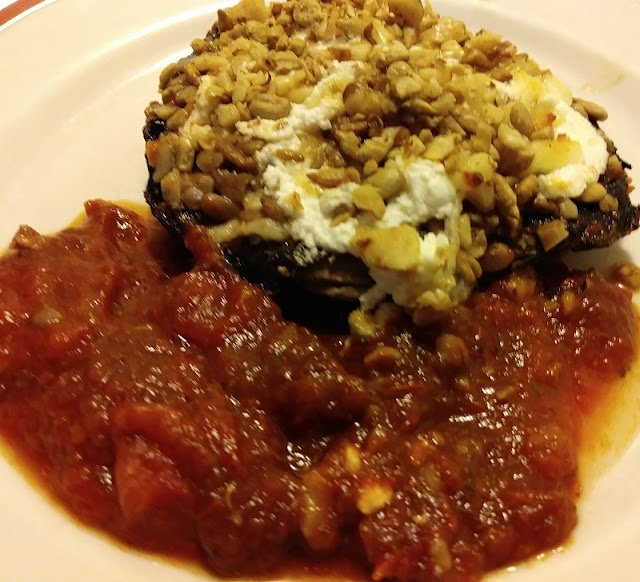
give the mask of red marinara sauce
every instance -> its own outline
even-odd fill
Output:
[[[188,242],[197,259],[194,268],[153,227],[133,213],[97,200],[86,204],[87,222],[46,238],[23,226],[0,263],[0,430],[50,492],[76,517],[137,547],[171,553],[196,552],[216,573],[262,573],[287,563],[293,556],[349,556],[369,569],[374,580],[476,581],[484,571],[531,556],[562,543],[576,524],[577,454],[581,408],[591,406],[614,380],[627,373],[636,352],[636,323],[629,294],[593,272],[539,276],[524,270],[477,293],[438,327],[416,328],[401,316],[388,315],[370,337],[319,334],[285,320],[268,294],[242,280],[195,234]]]

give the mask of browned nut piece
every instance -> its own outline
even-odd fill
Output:
[[[505,82],[512,81],[513,77],[512,73],[500,66],[496,66],[488,72],[490,76],[497,81],[501,82]]]
[[[193,85],[198,86],[200,82],[201,77],[200,72],[193,62],[189,62],[184,66],[184,71],[187,81]]]
[[[395,79],[390,83],[394,94],[397,98],[403,100],[411,98],[417,95],[421,92],[423,85],[416,79],[410,76],[406,76]]]
[[[324,167],[317,170],[306,173],[308,178],[315,183],[327,188],[334,188],[347,181],[347,176],[344,168],[338,168]]]
[[[482,276],[482,268],[480,264],[471,253],[461,248],[458,253],[456,265],[456,274],[465,282],[470,286],[475,285],[476,281]]]
[[[560,202],[559,207],[561,217],[568,220],[573,220],[577,219],[579,214],[577,205],[571,200],[567,199]]]
[[[548,198],[541,193],[538,193],[534,199],[532,203],[533,208],[540,214],[546,214],[551,216],[555,216],[559,214],[559,208],[557,202]]]
[[[178,109],[167,121],[166,127],[170,131],[178,132],[180,128],[184,125],[188,118],[188,112],[184,109]]]
[[[351,60],[352,56],[350,47],[333,46],[329,46],[327,49],[329,53],[335,60],[342,61],[347,61]]]
[[[234,24],[242,19],[247,20],[255,20],[261,22],[267,21],[268,15],[264,0],[240,0],[239,3],[224,10],[218,10],[218,26],[221,31],[230,30]]]
[[[161,138],[157,142],[157,148],[155,158],[155,162],[153,178],[154,182],[160,182],[163,177],[174,168],[175,162],[175,153],[173,143],[167,139]]]
[[[198,153],[196,160],[197,167],[204,172],[209,173],[219,168],[224,163],[224,155],[220,152],[213,150],[206,150]]]
[[[504,147],[513,150],[525,150],[528,144],[527,140],[521,132],[516,128],[511,126],[506,123],[501,123],[498,127],[497,136]]]
[[[401,358],[401,354],[397,349],[387,346],[383,346],[374,349],[365,356],[364,363],[367,368],[374,369],[387,369],[395,365]]]
[[[230,199],[225,196],[214,194],[208,194],[203,197],[201,201],[201,209],[207,216],[211,218],[217,223],[223,223],[236,217],[240,212],[240,208],[233,203]]]
[[[528,174],[516,187],[516,193],[518,204],[519,206],[523,206],[537,194],[539,189],[539,181],[537,176],[533,174]]]
[[[379,167],[377,162],[374,160],[370,159],[368,160],[367,160],[363,166],[363,172],[364,176],[368,177],[372,175],[377,171]]]
[[[496,174],[495,179],[495,188],[497,208],[506,221],[508,226],[509,236],[515,236],[518,232],[520,228],[520,212],[516,194],[507,180],[501,174]]]
[[[489,154],[481,152],[477,152],[470,155],[460,163],[460,168],[463,173],[474,175],[478,175],[482,183],[483,182],[488,182],[495,176],[496,164]]]
[[[513,274],[508,278],[507,287],[514,296],[523,301],[532,297],[535,293],[537,284],[535,278],[525,271],[520,271]]]
[[[200,54],[194,58],[193,63],[198,69],[202,73],[212,72],[217,71],[228,66],[228,61],[222,56],[209,52]]]
[[[192,139],[181,135],[178,140],[175,163],[178,169],[183,172],[190,172],[193,168],[195,157],[195,149],[196,147]]]
[[[347,115],[352,115],[361,114],[367,117],[377,116],[382,117],[396,110],[395,106],[391,100],[380,92],[376,91],[364,84],[360,83],[351,83],[344,89],[343,96],[345,111]]]
[[[461,60],[462,63],[471,65],[475,68],[484,71],[489,71],[492,67],[492,63],[484,53],[477,49],[466,46],[465,49],[464,54]]]
[[[145,112],[148,119],[161,119],[166,120],[170,119],[175,112],[179,110],[175,105],[167,104],[157,104],[152,107],[150,106]]]
[[[264,195],[261,198],[262,213],[268,218],[278,221],[282,221],[285,219],[285,215],[284,211],[280,208],[276,200],[272,196]]]
[[[362,462],[359,449],[355,446],[351,444],[347,444],[344,450],[344,455],[345,465],[351,474],[355,474],[359,472],[362,467]]]
[[[312,87],[307,85],[293,88],[288,95],[289,100],[293,103],[303,103],[312,92]]]
[[[348,209],[343,211],[342,211],[333,216],[329,226],[334,227],[339,225],[343,223],[353,217],[354,213],[353,209]]]
[[[603,121],[608,119],[608,113],[605,108],[597,104],[587,100],[578,98],[574,98],[574,105],[578,104],[577,105],[583,109],[586,113],[589,119],[595,121]]]
[[[396,61],[388,67],[387,72],[388,77],[392,82],[396,81],[401,78],[411,75],[413,70],[411,66],[405,61]]]
[[[355,158],[363,162],[369,159],[372,159],[378,163],[381,163],[387,156],[393,146],[393,139],[388,134],[382,136],[366,139],[360,147]]]
[[[195,186],[189,186],[183,191],[181,195],[181,199],[182,203],[192,210],[197,210],[200,208],[200,204],[203,197],[203,192]]]
[[[526,106],[520,102],[517,101],[513,103],[510,113],[510,120],[513,127],[526,137],[530,137],[535,129],[534,123],[530,113]]]
[[[451,570],[453,566],[453,561],[449,547],[444,538],[436,537],[429,543],[429,555],[433,563],[437,565],[438,571],[447,572]]]
[[[380,510],[390,501],[393,496],[393,490],[389,484],[384,482],[373,482],[369,483],[365,483],[360,490],[357,502],[357,507],[359,511],[365,515],[370,515]]]
[[[561,219],[557,219],[546,223],[539,227],[537,231],[537,234],[544,249],[547,252],[554,248],[567,238],[569,235],[565,221]]]
[[[294,162],[299,163],[304,161],[304,155],[296,151],[289,149],[283,149],[276,150],[275,155],[283,162]]]
[[[26,225],[21,225],[14,237],[12,243],[12,248],[25,249],[31,249],[35,250],[41,247],[46,239],[36,230]]]
[[[453,303],[449,295],[443,289],[436,289],[423,292],[418,298],[417,302],[418,304],[413,315],[413,322],[417,325],[428,325],[441,319],[453,308]]]
[[[564,316],[568,316],[575,311],[579,304],[579,299],[575,291],[571,290],[564,290],[560,295],[558,299],[559,309],[560,313]]]
[[[485,30],[481,30],[476,35],[472,36],[466,44],[466,46],[476,49],[487,55],[495,54],[499,47],[498,46],[502,39],[500,35]]]
[[[366,339],[372,339],[376,337],[380,331],[370,312],[365,312],[358,308],[349,314],[348,321],[351,333],[354,336]]]
[[[437,337],[436,344],[436,349],[441,362],[448,366],[453,366],[458,367],[462,366],[468,361],[469,357],[468,351],[464,342],[459,336],[444,333]]]
[[[164,68],[160,75],[159,79],[159,83],[161,88],[165,88],[172,79],[180,74],[180,68],[177,63],[173,62]]]
[[[599,183],[593,183],[588,185],[580,197],[581,202],[589,203],[593,203],[598,202],[604,198],[607,194],[605,187]]]
[[[425,153],[425,157],[433,161],[442,161],[456,151],[457,141],[454,134],[449,134],[445,135],[437,135],[428,145]]]
[[[603,212],[612,212],[618,210],[619,203],[617,199],[609,194],[606,194],[599,202],[599,209]]]
[[[421,0],[389,0],[389,10],[393,13],[403,18],[406,24],[412,27],[418,27],[424,15],[424,9]]]
[[[216,117],[219,125],[230,130],[241,118],[240,112],[235,104],[230,103],[228,104],[222,104],[217,107],[216,112]]]
[[[169,206],[176,207],[181,203],[181,177],[180,173],[177,169],[173,169],[162,178],[160,182],[163,198],[164,200]]]
[[[53,325],[62,322],[62,314],[56,309],[50,306],[44,306],[31,317],[31,322],[35,325],[39,327],[43,327]]]
[[[275,120],[285,117],[291,112],[291,103],[287,98],[272,94],[264,93],[259,93],[250,101],[248,108],[250,113],[255,117],[266,119]]]
[[[530,145],[526,137],[510,125],[506,123],[501,123],[498,128],[498,137],[500,144],[498,150],[500,154],[499,167],[499,171],[504,175],[512,175],[516,176],[523,172],[529,168],[534,158],[534,154],[531,150]]]
[[[189,85],[180,90],[175,96],[175,101],[178,105],[183,106],[189,105],[194,103],[196,96],[197,92],[197,88],[193,85]]]
[[[213,192],[214,182],[213,177],[209,175],[199,172],[194,172],[190,175],[190,179],[192,179],[195,187],[205,194]]]
[[[493,243],[487,247],[485,254],[479,259],[483,272],[492,273],[501,271],[509,267],[515,258],[515,251],[503,243]]]
[[[369,212],[377,219],[381,219],[384,215],[386,209],[384,201],[380,195],[379,191],[374,186],[368,185],[361,185],[354,190],[352,194],[353,204],[360,210]]]
[[[566,165],[577,162],[580,158],[581,152],[581,148],[580,144],[568,138],[561,139],[561,138],[550,140],[537,140],[531,142],[530,147],[534,155],[529,171],[535,174],[546,174],[551,172]]]
[[[588,118],[588,114],[584,107],[578,102],[574,100],[574,101],[572,105],[573,109],[582,115],[583,117]]]
[[[407,60],[409,57],[409,51],[405,45],[399,40],[392,40],[391,42],[383,41],[386,46],[377,46],[372,49],[370,60],[375,65],[380,68],[385,68],[395,62],[402,60]],[[382,32],[382,30],[378,28],[378,32]],[[389,33],[385,32],[384,31],[383,36]]]
[[[495,192],[492,186],[488,184],[483,184],[478,187],[470,190],[466,194],[466,199],[468,200],[479,210],[486,213],[490,212],[494,209],[495,203]]]
[[[614,179],[619,179],[624,177],[625,173],[624,169],[620,160],[617,155],[613,155],[609,157],[607,165],[607,172],[610,177]]]
[[[241,206],[247,192],[248,186],[252,179],[251,174],[245,173],[237,173],[226,170],[215,170],[214,175],[217,191],[222,195],[227,197],[238,205]]]
[[[554,140],[554,131],[553,127],[549,125],[535,130],[530,136],[531,140]]]
[[[376,188],[379,193],[384,200],[388,200],[399,194],[405,188],[406,180],[395,164],[387,162],[384,167],[379,169],[370,175],[364,182]]]

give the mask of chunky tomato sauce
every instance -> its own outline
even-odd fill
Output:
[[[318,333],[284,320],[279,307],[262,290],[243,281],[195,234],[187,241],[196,258],[195,266],[136,214],[102,202],[88,202],[86,223],[47,239],[23,226],[0,264],[0,429],[46,486],[75,516],[137,547],[171,553],[196,552],[217,574],[263,573],[287,563],[291,556],[347,556],[365,566],[375,580],[476,581],[484,571],[528,557],[564,542],[576,523],[577,447],[581,414],[630,366],[636,347],[635,321],[629,294],[592,272],[538,276],[528,270],[488,286],[438,327],[419,329],[391,313],[371,337]]]

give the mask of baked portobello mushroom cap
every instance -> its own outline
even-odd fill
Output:
[[[630,178],[613,145],[598,126],[608,116],[600,106],[573,97],[564,85],[501,37],[485,31],[473,34],[460,22],[441,17],[418,2],[382,2],[375,13],[347,0],[330,3],[304,3],[304,11],[293,1],[267,6],[248,0],[218,15],[218,21],[204,38],[192,42],[193,54],[167,67],[160,77],[162,100],[147,106],[144,134],[149,175],[145,197],[155,217],[170,231],[181,237],[191,228],[204,228],[240,275],[275,292],[296,287],[317,294],[353,302],[367,295],[389,268],[397,281],[423,264],[405,258],[401,241],[389,262],[370,250],[377,245],[377,230],[395,231],[408,224],[411,244],[425,245],[429,236],[447,237],[454,254],[437,267],[448,276],[444,295],[430,278],[427,287],[397,296],[384,285],[364,303],[373,306],[387,293],[412,312],[422,309],[421,321],[469,295],[478,280],[557,253],[605,247],[639,227],[640,209],[630,201]],[[349,242],[338,245],[309,244],[307,235],[289,227],[296,213],[308,212],[305,195],[315,197],[342,195],[343,203],[332,206],[325,217],[329,229],[349,220],[355,225]],[[417,185],[408,186],[408,173],[419,166],[448,178],[458,200],[454,211],[411,212],[430,197],[430,186],[420,193],[424,201],[415,202]],[[402,183],[390,194],[377,178],[390,168]],[[298,191],[284,195],[282,183],[296,175]],[[403,204],[404,220],[386,221]],[[281,172],[274,183],[273,168]]]

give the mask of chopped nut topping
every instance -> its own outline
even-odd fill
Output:
[[[471,32],[458,20],[438,16],[429,4],[416,0],[301,2],[287,0],[266,6],[263,0],[242,0],[238,5],[218,11],[218,23],[206,37],[192,42],[194,54],[166,67],[159,77],[162,102],[152,102],[145,111],[147,120],[165,123],[167,129],[146,145],[147,160],[167,206],[199,212],[208,220],[210,237],[218,243],[251,234],[278,241],[292,238],[309,246],[309,252],[350,253],[363,260],[376,285],[360,299],[367,310],[390,295],[422,325],[433,321],[470,294],[482,273],[506,270],[527,241],[535,245],[536,234],[546,252],[555,249],[568,235],[567,222],[577,219],[580,203],[597,203],[603,212],[616,211],[618,202],[595,180],[580,183],[570,195],[547,186],[546,178],[582,160],[582,145],[558,129],[566,112],[551,104],[555,98],[583,123],[606,120],[606,111],[596,104],[572,97],[570,91],[510,43],[490,31]],[[609,142],[606,180],[624,177],[624,169]],[[523,211],[554,218],[537,229],[522,224]],[[555,86],[551,101],[537,94]],[[353,324],[366,334],[364,322],[354,320]]]

